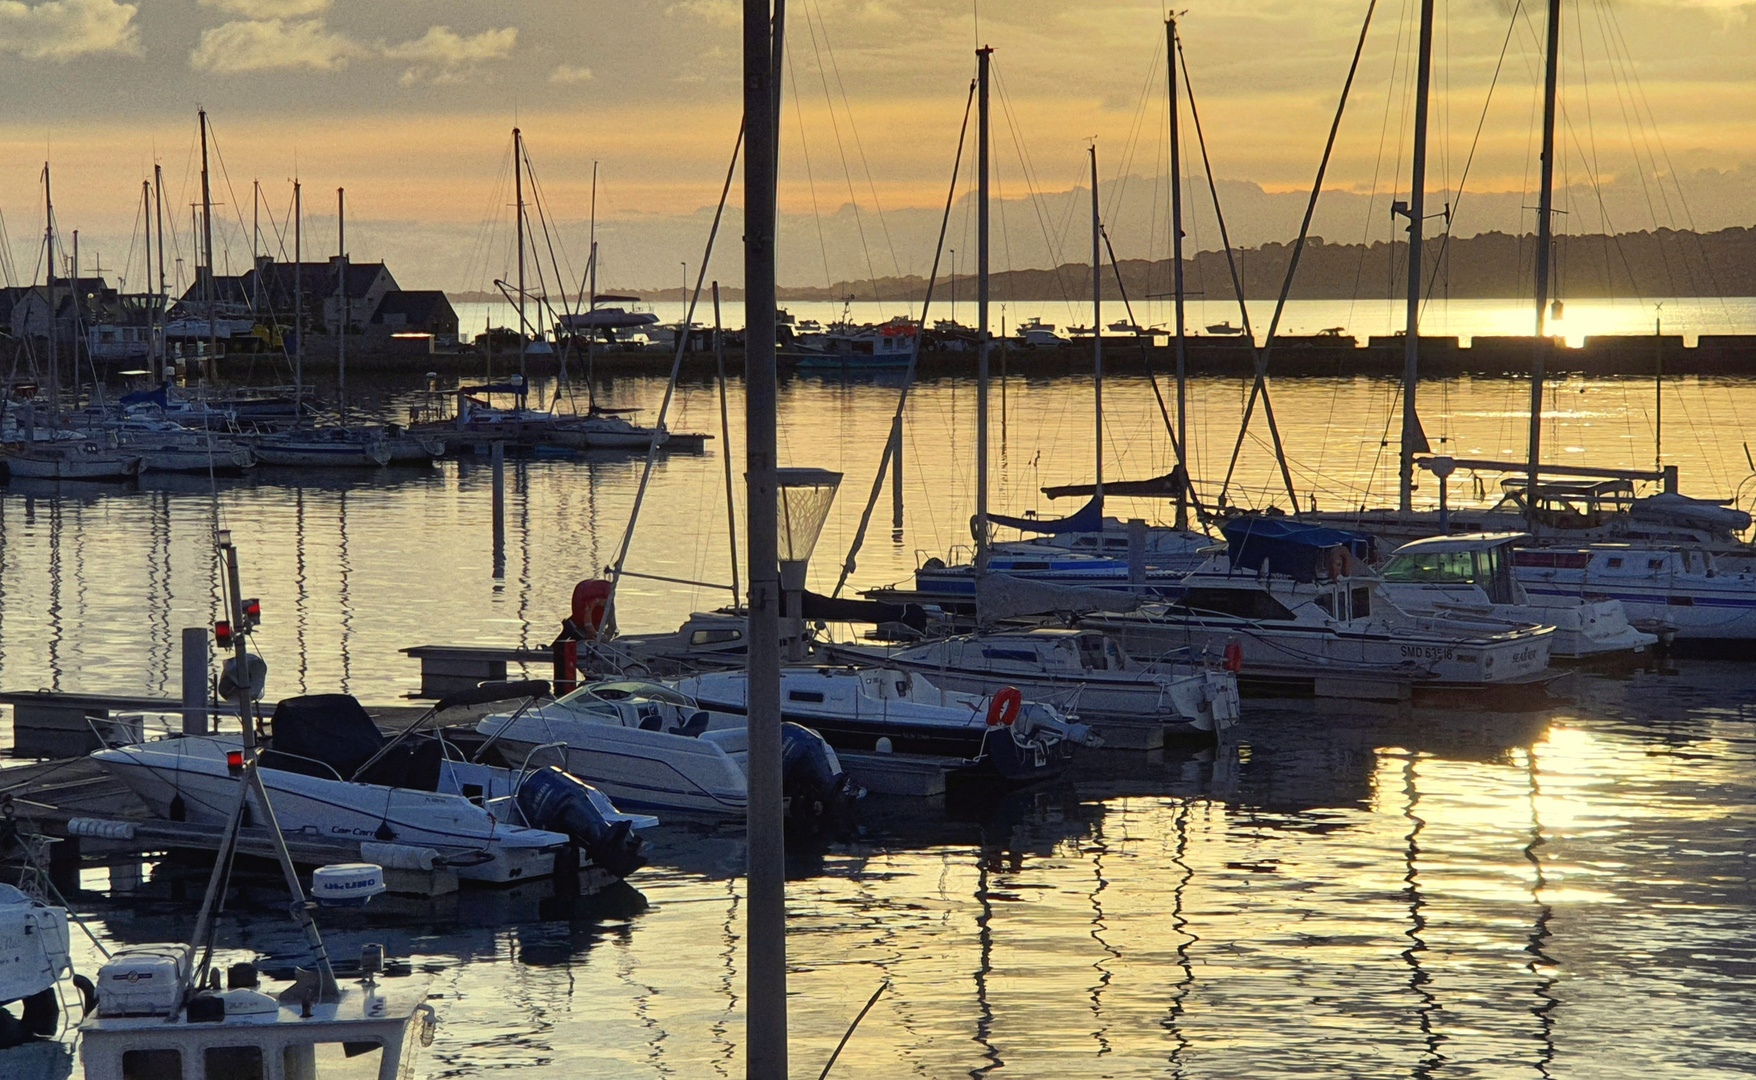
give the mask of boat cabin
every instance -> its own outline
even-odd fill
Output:
[[[1480,533],[1422,539],[1406,544],[1396,550],[1378,573],[1391,586],[1422,586],[1430,590],[1480,595],[1470,599],[1483,599],[1492,604],[1525,604],[1529,601],[1513,576],[1514,546],[1531,538],[1526,533]]]

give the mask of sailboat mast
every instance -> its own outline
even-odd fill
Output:
[[[338,346],[338,402],[341,420],[345,424],[347,417],[347,405],[345,381],[346,369],[346,336],[350,319],[348,279],[348,261],[345,243],[345,189],[338,186],[338,278],[339,318],[336,330]]]
[[[253,180],[252,243],[252,315],[258,314],[260,307],[261,275],[257,271],[260,254],[261,240],[259,214],[261,199],[260,180]]]
[[[1096,474],[1095,478],[1094,497],[1101,508],[1103,495],[1103,438],[1104,434],[1102,401],[1103,379],[1103,353],[1101,313],[1101,227],[1099,217],[1099,200],[1096,150],[1094,142],[1090,149],[1091,179],[1091,215],[1094,363],[1094,437]]]
[[[975,571],[978,576],[986,573],[989,555],[989,522],[988,515],[989,469],[988,398],[990,374],[990,346],[989,317],[990,292],[989,229],[990,69],[991,47],[978,48],[978,193],[977,210],[978,252],[978,362],[977,431],[978,439],[975,545]]]
[[[50,164],[46,162],[42,173],[45,204],[45,255],[48,319],[47,339],[48,346],[49,402],[52,416],[59,413],[60,391],[57,324],[58,308],[54,283],[55,261],[54,226]]]
[[[216,371],[217,356],[216,285],[214,278],[214,257],[212,232],[207,115],[204,109],[198,111],[200,128],[202,165],[201,170],[203,251],[206,267],[203,277],[203,294],[209,326],[208,366],[210,373]]]
[[[593,165],[590,211],[589,293],[587,336],[587,368],[588,412],[596,411],[594,382],[595,370],[595,338],[596,334],[595,311],[597,301],[598,245],[595,236],[595,217],[598,170],[598,162],[594,160]]]
[[[297,410],[302,402],[302,365],[304,338],[304,314],[302,280],[302,191],[300,181],[294,180],[294,219],[295,261],[294,284],[295,288],[293,325],[294,343],[295,406]]]
[[[153,245],[153,214],[151,180],[142,180],[142,221],[144,232],[144,254],[146,293],[150,295],[153,291],[152,257]],[[148,326],[149,336],[148,347],[149,359],[156,359],[153,342],[157,339],[158,314],[155,303],[148,303]],[[155,380],[158,373],[154,371]]]
[[[163,210],[163,181],[162,166],[155,162],[154,171],[154,210],[158,228],[157,258],[158,268],[158,297],[157,306],[161,317],[167,313],[169,305],[165,255],[165,228]],[[159,344],[161,358],[163,346],[162,340]]]
[[[1399,472],[1399,509],[1405,513],[1412,509],[1414,455],[1426,448],[1416,408],[1419,373],[1419,327],[1423,261],[1424,203],[1434,6],[1433,0],[1422,0],[1414,125],[1414,141],[1411,185],[1406,213],[1408,220],[1408,278],[1405,321],[1405,362]]]
[[[1169,139],[1172,233],[1175,359],[1176,367],[1176,414],[1178,463],[1183,467],[1184,479],[1177,493],[1175,527],[1180,530],[1188,529],[1188,475],[1186,417],[1186,394],[1187,366],[1185,330],[1185,284],[1183,258],[1182,195],[1180,173],[1180,137],[1176,66],[1176,30],[1174,16],[1166,19],[1167,81],[1169,100]]]
[[[516,201],[517,275],[517,307],[519,322],[519,358],[521,385],[526,378],[526,344],[527,328],[525,310],[525,251],[524,228],[524,204],[522,180],[522,146],[520,129],[515,126],[513,130]]]
[[[1544,111],[1535,265],[1535,336],[1533,354],[1526,490],[1527,513],[1534,513],[1537,495],[1546,353],[1545,318],[1549,299],[1552,233],[1554,153],[1559,46],[1560,0],[1549,0],[1545,56]]]

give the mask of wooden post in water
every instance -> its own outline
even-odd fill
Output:
[[[505,460],[505,444],[503,440],[495,440],[491,445],[492,493],[493,575],[497,580],[505,576],[505,489],[504,482]]]
[[[181,630],[182,702],[184,706],[182,717],[182,732],[186,735],[204,735],[208,733],[209,675],[208,627],[188,627]]]
[[[901,417],[897,416],[894,420],[890,443],[893,508],[893,539],[896,543],[901,541],[904,520],[904,511],[902,479],[902,434]]]

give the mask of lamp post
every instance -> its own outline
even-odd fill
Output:
[[[778,468],[776,472],[777,500],[777,549],[785,615],[783,634],[788,643],[788,660],[796,662],[803,659],[804,624],[802,614],[802,595],[805,588],[807,567],[842,479],[842,474],[818,468]]]

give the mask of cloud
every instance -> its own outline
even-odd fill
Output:
[[[83,55],[110,53],[141,55],[138,28],[133,21],[139,7],[110,0],[51,0],[33,5],[13,0],[0,0],[0,50],[31,59],[51,59],[64,62]]]
[[[665,16],[681,16],[697,18],[708,23],[724,27],[740,27],[743,19],[742,6],[735,0],[682,0],[665,8]]]
[[[462,78],[461,69],[478,62],[505,58],[514,47],[518,32],[516,28],[491,29],[467,37],[458,34],[445,25],[431,27],[423,37],[408,42],[380,47],[383,56],[391,59],[412,62],[412,66],[403,73],[400,81],[406,86],[425,81],[452,82]]]
[[[592,70],[588,67],[563,64],[556,67],[549,76],[549,82],[559,84],[572,84],[589,81],[593,78]]]
[[[344,35],[329,31],[321,20],[313,19],[290,22],[277,18],[258,21],[234,21],[204,31],[190,59],[192,68],[216,74],[232,74],[256,71],[304,68],[329,71],[343,68],[351,60],[368,55],[368,50]]]
[[[202,5],[217,8],[228,13],[243,16],[250,19],[281,19],[315,15],[327,11],[332,5],[333,0],[198,0]]]

